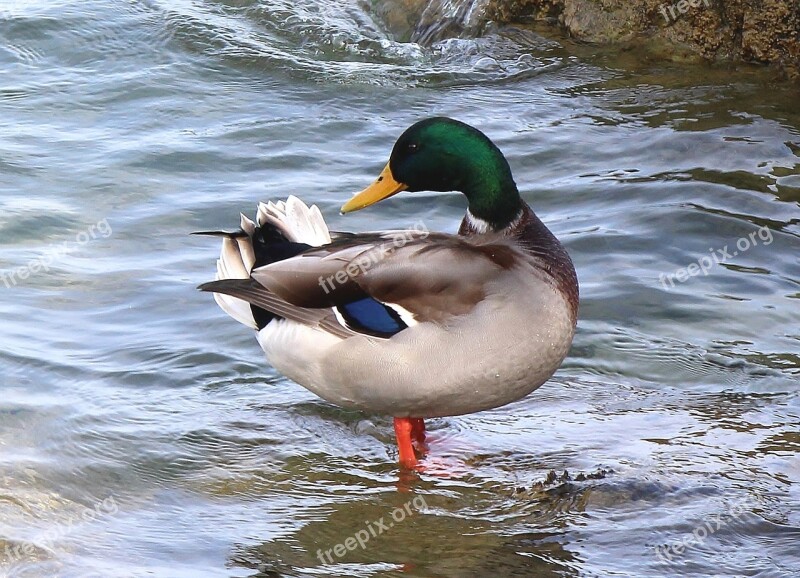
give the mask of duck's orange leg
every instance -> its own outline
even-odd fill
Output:
[[[414,468],[417,462],[411,438],[414,427],[413,418],[404,417],[394,417],[394,425],[399,452],[399,461],[402,466],[408,468]]]
[[[416,441],[419,446],[423,446],[425,442],[425,426],[423,418],[410,418],[412,424],[412,428],[411,435],[414,441]]]

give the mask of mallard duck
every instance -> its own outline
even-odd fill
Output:
[[[425,442],[425,418],[460,415],[502,406],[526,396],[551,377],[568,353],[575,331],[578,305],[578,285],[572,261],[563,246],[521,198],[508,163],[498,147],[479,130],[456,120],[438,117],[415,123],[397,139],[388,163],[374,183],[342,205],[341,213],[357,211],[403,191],[461,191],[469,205],[457,234],[430,232],[423,227],[407,230],[359,233],[330,232],[317,206],[308,207],[295,197],[259,205],[255,220],[241,216],[241,230],[231,233],[214,232],[224,238],[215,280],[198,287],[214,293],[217,303],[233,318],[257,331],[257,339],[274,368],[329,402],[343,407],[393,416],[401,465],[416,466],[415,442],[419,448]]]

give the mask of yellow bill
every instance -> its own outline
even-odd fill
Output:
[[[347,213],[359,210],[392,196],[408,188],[408,186],[397,181],[392,173],[388,163],[375,182],[362,191],[358,193],[341,207],[341,213]]]

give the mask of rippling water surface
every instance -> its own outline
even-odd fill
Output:
[[[354,0],[174,0],[70,2],[35,0],[0,5],[2,86],[0,90],[0,356],[4,374],[0,400],[0,572],[16,577],[419,576],[800,576],[800,258],[800,117],[796,89],[771,83],[768,71],[647,64],[641,55],[556,42],[518,29],[489,29],[479,38],[444,39],[427,46],[393,41],[383,22]],[[217,243],[189,232],[237,226],[239,211],[252,212],[257,201],[294,194],[319,205],[335,230],[410,226],[421,218],[430,229],[455,231],[465,205],[457,194],[400,195],[371,210],[340,217],[341,202],[375,178],[402,129],[427,115],[451,115],[482,128],[505,151],[524,196],[566,245],[576,262],[583,297],[573,352],[553,379],[525,400],[491,412],[431,421],[431,450],[422,475],[398,473],[390,418],[334,409],[268,367],[251,333],[230,319],[194,286],[213,277]],[[374,531],[363,547],[325,560],[325,552],[366,528]],[[730,255],[703,274],[690,266],[725,251]]]

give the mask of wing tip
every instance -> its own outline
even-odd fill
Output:
[[[246,286],[249,287],[252,283],[252,279],[236,279],[228,278],[226,279],[219,279],[203,283],[196,287],[197,289],[203,292],[209,292],[222,293]]]

